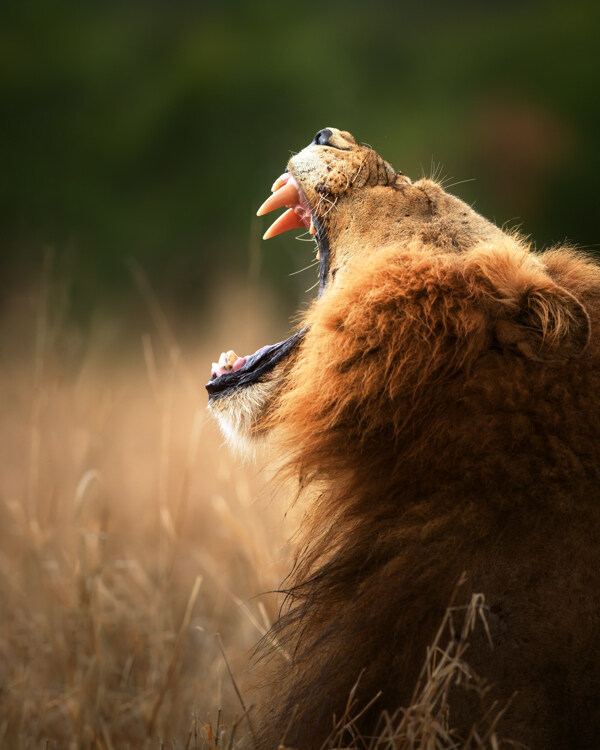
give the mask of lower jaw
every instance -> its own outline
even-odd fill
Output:
[[[228,396],[235,390],[249,386],[257,382],[266,375],[278,364],[287,358],[306,333],[307,329],[303,328],[287,339],[271,346],[265,347],[255,354],[247,357],[245,365],[236,372],[225,373],[207,383],[205,387],[209,395],[209,403],[214,400]]]

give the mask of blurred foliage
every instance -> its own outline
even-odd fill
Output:
[[[565,2],[394,2],[386,0],[276,3],[260,0],[208,2],[88,2],[4,0],[0,10],[1,184],[0,268],[3,295],[39,274],[44,246],[53,247],[71,284],[71,308],[83,315],[92,308],[118,306],[134,289],[126,261],[133,257],[143,266],[159,295],[184,311],[202,305],[211,286],[229,273],[269,282],[294,309],[315,272],[288,276],[311,261],[310,245],[297,244],[290,234],[262,244],[263,221],[253,216],[292,151],[301,149],[319,128],[329,125],[347,129],[374,147],[395,166],[416,179],[437,169],[455,192],[496,222],[519,225],[541,245],[568,240],[598,248],[597,195],[600,63],[597,53],[600,5],[584,0]]]

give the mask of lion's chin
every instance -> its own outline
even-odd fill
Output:
[[[228,390],[227,397],[211,396],[208,406],[210,410],[216,418],[227,443],[234,452],[248,459],[254,458],[257,449],[262,443],[267,431],[265,424],[265,415],[269,413],[269,407],[275,399],[279,390],[282,374],[276,369],[267,377],[253,384]]]

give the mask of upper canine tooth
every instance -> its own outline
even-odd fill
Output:
[[[299,204],[299,194],[296,186],[293,182],[289,182],[276,190],[261,206],[257,212],[257,216],[261,216],[269,212],[284,206],[293,206]]]
[[[310,234],[315,235],[317,230],[316,229],[313,220],[312,215],[311,217],[309,232]]]

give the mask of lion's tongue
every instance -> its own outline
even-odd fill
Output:
[[[307,206],[302,204],[307,202],[302,200],[297,183],[289,173],[286,173],[276,180],[272,188],[273,194],[262,204],[257,213],[260,216],[285,206],[289,209],[272,224],[262,238],[269,239],[288,230],[307,227],[311,233],[315,233],[314,226],[310,212]]]

